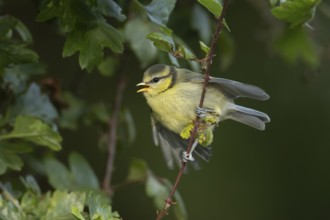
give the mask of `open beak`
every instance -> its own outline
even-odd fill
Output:
[[[139,83],[135,86],[144,86],[144,87],[138,90],[137,93],[144,92],[148,91],[150,89],[149,85],[145,84],[147,83],[142,82],[140,83]]]

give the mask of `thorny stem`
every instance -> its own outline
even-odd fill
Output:
[[[113,194],[113,190],[111,186],[112,176],[114,166],[114,162],[116,151],[117,129],[119,116],[122,102],[123,92],[125,88],[126,84],[126,79],[125,74],[121,73],[117,88],[114,110],[114,111],[108,123],[109,127],[108,142],[108,157],[106,166],[106,170],[103,182],[103,189],[107,194],[111,196]]]
[[[213,35],[210,47],[210,50],[207,56],[204,64],[201,65],[205,67],[204,69],[203,67],[205,76],[204,81],[203,88],[199,104],[199,107],[202,108],[204,102],[206,91],[207,86],[210,78],[209,73],[212,60],[215,54],[216,43],[222,30],[224,26],[223,22],[228,6],[229,0],[224,0],[223,9],[220,16],[216,21],[216,28]],[[175,204],[172,200],[174,194],[180,182],[187,164],[186,162],[182,161],[181,163],[181,167],[177,176],[176,180],[168,197],[165,201],[165,204],[162,210],[158,212],[156,220],[161,220],[164,216],[168,215],[168,211],[171,206]],[[188,154],[191,152],[192,146],[195,139],[200,122],[198,115],[194,123],[194,128],[191,135],[187,149]]]

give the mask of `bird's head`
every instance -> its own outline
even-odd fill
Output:
[[[174,67],[165,65],[163,64],[157,64],[148,68],[145,72],[143,78],[143,82],[142,82],[136,85],[144,87],[142,88],[137,91],[138,93],[142,92],[146,95],[148,95],[153,96],[163,92],[170,88],[174,86],[176,75],[176,71]]]

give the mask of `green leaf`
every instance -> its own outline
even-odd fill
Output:
[[[204,42],[210,43],[212,31],[211,26],[211,22],[209,16],[206,12],[200,5],[196,4],[195,4],[192,11],[191,22],[191,23],[192,28],[198,31],[199,37]]]
[[[0,17],[0,40],[2,37],[7,38],[4,36],[9,36],[13,37],[13,35],[9,33],[12,31],[16,31],[21,39],[20,40],[20,41],[25,43],[28,45],[32,43],[32,36],[30,32],[26,26],[19,20],[16,18],[12,16],[4,16]]]
[[[206,55],[208,55],[210,50],[210,49],[204,42],[200,41],[199,40],[199,44],[201,49],[205,54]]]
[[[6,172],[7,168],[10,168],[17,171],[21,170],[21,169],[23,166],[23,162],[19,156],[15,153],[11,151],[5,150],[7,149],[0,148],[0,175]]]
[[[17,19],[11,16],[3,16],[1,17],[0,18],[0,39],[3,38],[5,38],[15,27],[17,23]]]
[[[14,106],[11,106],[7,113],[6,117],[9,121],[13,120],[16,116],[21,115],[25,115],[34,116],[42,119],[50,123],[55,120],[58,116],[57,111],[53,105],[50,101],[48,96],[41,93],[40,87],[36,83],[32,83],[26,92],[26,93],[18,97]]]
[[[57,189],[63,190],[68,189],[68,190],[72,190],[76,189],[76,184],[73,176],[67,168],[61,163],[55,159],[53,158],[46,158],[45,161],[45,167],[49,182],[51,186]]]
[[[53,150],[60,150],[61,148],[60,141],[61,143],[62,139],[60,135],[52,129],[45,123],[39,119],[34,117],[26,116],[18,116],[16,119],[13,131],[7,134],[0,135],[0,140],[14,138],[18,138],[32,142],[38,145],[47,147]]]
[[[2,41],[4,42],[0,42],[0,69],[4,68],[8,66],[8,64],[31,63],[36,62],[38,61],[39,57],[37,53],[27,48],[26,49],[27,45],[24,43],[20,43],[8,41]]]
[[[80,186],[85,187],[91,189],[98,189],[99,187],[99,182],[93,170],[90,166],[89,164],[83,156],[75,152],[74,152],[69,155],[69,161],[70,169],[74,178],[76,183],[79,183]]]
[[[21,177],[20,179],[26,189],[29,190],[38,195],[41,195],[41,190],[37,182],[33,176],[31,175],[27,175],[25,178]]]
[[[82,214],[83,209],[82,211],[79,207],[74,206],[72,207],[71,208],[71,212],[74,216],[80,220],[86,220]]]
[[[74,192],[68,193],[65,191],[55,191],[52,196],[50,204],[52,204],[53,205],[49,207],[47,211],[46,219],[76,220],[76,219],[72,214],[72,208],[76,210],[83,210],[86,197],[85,193],[83,192]]]
[[[96,66],[100,64],[103,58],[103,48],[109,48],[116,53],[121,53],[123,50],[123,45],[124,39],[121,33],[116,29],[103,21],[97,23],[97,27],[95,28],[84,31],[85,30],[78,30],[76,29],[69,33],[64,46],[63,55],[65,57],[73,55],[75,52],[80,51],[79,62],[82,69],[86,69],[89,71],[91,71],[95,65]]]
[[[170,15],[175,6],[176,2],[176,0],[152,0],[152,2],[148,5],[144,7],[147,12],[149,19],[153,22],[157,24],[162,26],[166,26],[167,23]]]
[[[146,37],[146,35],[153,31],[156,28],[150,22],[146,22],[141,19],[137,18],[135,19],[129,20],[125,26],[124,31],[125,36],[131,47],[133,51],[139,60],[142,68],[144,68],[149,65],[154,61],[157,56],[157,50],[153,45]],[[135,28],[138,27],[140,28]]]
[[[221,13],[223,8],[219,1],[217,0],[198,0],[198,2],[210,11],[214,16],[219,17]]]
[[[118,213],[116,212],[112,212],[112,209],[108,201],[106,201],[100,196],[93,193],[90,193],[86,202],[88,206],[90,218],[90,220],[119,220],[121,219]]]
[[[275,47],[285,60],[291,63],[297,62],[300,59],[312,67],[316,67],[319,65],[319,61],[316,49],[312,41],[309,37],[305,30],[301,27],[302,28],[290,29],[286,29],[286,30],[282,37],[278,39],[275,43]]]
[[[148,176],[147,174],[146,187],[146,194],[153,199],[154,204],[157,209],[162,209],[164,205],[164,200],[168,197],[169,193],[169,192],[168,188],[159,181],[153,174],[149,174]]]
[[[17,154],[29,152],[33,149],[29,146],[24,144],[13,143],[9,143],[5,141],[1,141],[0,144],[0,175],[5,173],[7,170],[7,168],[10,168],[14,170],[18,170],[19,172],[23,166],[23,162],[19,156]]]
[[[128,181],[137,181],[145,179],[147,175],[148,169],[149,169],[145,161],[141,159],[133,159],[130,165],[129,172],[127,178]]]
[[[155,46],[159,49],[163,51],[171,53],[174,51],[175,51],[175,47],[173,39],[171,36],[167,35],[157,32],[153,32],[149,34],[146,37],[153,42],[154,46]]]
[[[289,0],[284,2],[280,5],[276,7],[274,7],[271,11],[274,16],[280,20],[290,23],[292,28],[300,26],[305,24],[309,22],[314,16],[316,7],[321,1],[322,0]]]
[[[177,54],[187,60],[191,60],[196,58],[196,57],[192,52],[182,45],[179,45],[178,50],[176,52]]]
[[[97,2],[97,6],[102,12],[105,16],[109,16],[114,17],[118,20],[120,21],[124,21],[126,18],[126,17],[123,13],[122,15],[122,10],[118,4],[113,0],[98,0]]]
[[[220,17],[221,13],[223,9],[223,8],[219,1],[217,0],[198,0],[198,2],[206,8],[216,17]],[[223,24],[228,31],[230,31],[230,29],[224,18],[223,23]]]

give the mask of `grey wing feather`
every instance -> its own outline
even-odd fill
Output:
[[[220,89],[224,92],[226,96],[232,99],[235,99],[239,97],[245,97],[254,99],[259,100],[265,100],[269,99],[269,95],[260,88],[256,86],[251,85],[238,82],[231,80],[220,78],[211,77],[209,81],[210,84],[214,84],[219,86]]]
[[[188,145],[188,140],[184,140],[178,135],[164,127],[161,123],[157,123],[152,116],[153,133],[154,141],[155,145],[159,145],[163,153],[164,159],[166,160],[167,166],[171,169],[173,169],[176,163],[179,167],[180,165],[183,151]],[[212,156],[211,147],[204,147],[198,144],[195,149],[194,154],[198,156],[205,161],[209,161],[211,156]],[[198,170],[200,167],[196,160],[190,163],[194,169]]]

